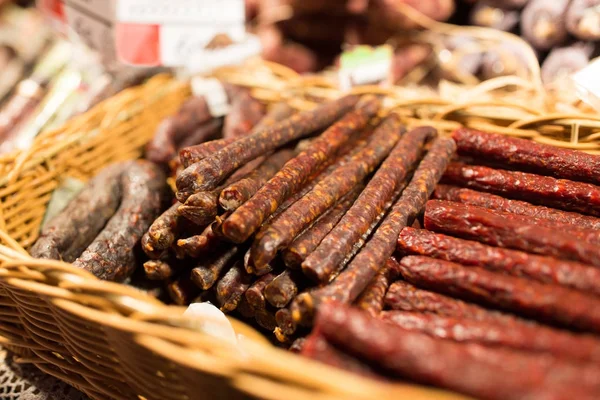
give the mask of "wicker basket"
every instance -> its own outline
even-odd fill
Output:
[[[63,262],[32,259],[25,250],[36,238],[50,195],[65,176],[87,178],[108,163],[138,157],[142,147],[163,117],[174,112],[189,94],[188,86],[160,75],[142,86],[125,91],[72,121],[62,129],[39,136],[31,150],[1,159],[0,206],[0,343],[18,352],[21,361],[33,363],[42,370],[67,382],[95,399],[218,399],[222,398],[307,399],[447,399],[464,397],[438,390],[407,384],[390,384],[370,381],[305,359],[273,347],[251,328],[232,319],[236,330],[248,338],[242,350],[231,347],[212,337],[202,334],[198,321],[183,317],[184,308],[165,305],[130,287],[99,280],[90,274]],[[432,123],[445,132],[462,124],[497,130],[542,141],[560,141],[563,145],[593,151],[600,149],[597,142],[599,117],[586,115],[564,115],[544,116],[517,103],[485,102],[455,106],[444,100],[406,100],[400,88],[385,90],[391,106],[402,105],[401,111],[408,123]],[[264,64],[248,73],[249,69],[219,71],[220,78],[254,87],[254,95],[268,102],[286,100],[300,108],[311,107],[311,99],[338,95],[329,80],[318,78],[301,78],[281,67]],[[572,136],[575,128],[580,140],[573,143]],[[378,87],[360,90],[381,91]]]

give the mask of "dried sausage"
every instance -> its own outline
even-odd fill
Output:
[[[273,312],[268,310],[255,310],[255,319],[258,325],[265,329],[269,331],[273,331],[277,326],[275,316]]]
[[[161,260],[149,260],[143,264],[143,266],[146,278],[150,280],[165,280],[173,276],[177,269],[168,262]]]
[[[571,233],[559,231],[534,224],[529,224],[497,214],[493,211],[480,207],[467,205],[460,203],[437,200],[431,200],[427,203],[424,220],[426,229],[472,240],[476,240],[493,246],[504,247],[575,261],[600,267],[600,254],[597,250],[597,246],[573,237]]]
[[[218,245],[220,241],[219,239],[213,230],[213,224],[209,224],[199,235],[194,235],[186,238],[178,239],[177,244],[177,248],[184,252],[188,257],[197,258],[197,257]]]
[[[282,308],[286,306],[296,295],[298,293],[299,287],[302,288],[302,276],[296,271],[287,269],[277,276],[265,287],[264,294],[268,302],[275,307]]]
[[[179,151],[179,157],[181,165],[186,168],[210,156],[216,152],[226,147],[237,140],[239,138],[229,138],[225,139],[219,139],[210,141],[196,145],[183,148]]]
[[[86,187],[56,216],[44,227],[38,239],[32,247],[29,253],[36,258],[62,260],[66,262],[72,262],[79,256],[101,231],[116,211],[121,200],[123,188],[121,184],[121,176],[130,163],[118,163],[106,167],[87,183]]]
[[[245,292],[252,282],[252,275],[246,273],[243,266],[243,261],[239,259],[234,266],[230,268],[224,276],[218,281],[216,288],[216,293],[217,301],[222,311],[229,312],[235,310]]]
[[[247,301],[253,309],[258,310],[266,310],[266,303],[264,291],[265,287],[276,277],[274,275],[269,273],[258,278],[250,287],[246,292],[245,295]]]
[[[534,255],[519,251],[487,246],[477,242],[464,240],[443,235],[424,230],[405,228],[401,233],[398,240],[398,250],[408,254],[414,254],[427,256],[457,263],[466,266],[476,266],[512,275],[525,277],[545,283],[556,284],[600,295],[600,269],[588,265],[546,257]]]
[[[465,302],[461,300],[430,291],[417,288],[414,286],[404,281],[396,281],[390,287],[385,297],[385,306],[394,310],[411,311],[422,313],[432,313],[443,316],[487,322],[500,323],[507,325],[520,325],[522,324],[531,325],[532,322],[498,311],[487,309],[472,303]]]
[[[350,191],[364,180],[380,163],[389,153],[404,131],[397,114],[391,114],[375,131],[366,145],[363,149],[350,158],[348,162],[341,166],[319,183],[308,193],[288,209],[277,222],[272,223],[268,229],[252,244],[252,255],[255,267],[259,270],[276,256],[277,251],[291,244],[294,238]]]
[[[582,152],[538,143],[528,140],[483,132],[465,128],[461,128],[453,132],[453,137],[457,144],[459,154],[473,156],[488,161],[492,161],[517,167],[533,172],[565,179],[600,184],[600,157]]]
[[[438,315],[399,311],[385,311],[381,313],[380,318],[407,330],[425,333],[431,336],[462,342],[478,343],[483,345],[509,347],[517,350],[550,353],[556,356],[581,361],[596,362],[600,361],[600,340],[590,335],[578,335],[565,331],[550,328],[527,325],[511,326],[510,330],[502,324],[439,316]]]
[[[241,253],[241,249],[237,246],[229,246],[223,245],[214,252],[211,257],[206,260],[200,261],[191,271],[191,279],[198,287],[204,290],[210,289],[223,273],[225,271],[238,259]]]
[[[530,0],[521,15],[521,31],[524,38],[535,48],[541,50],[547,50],[560,45],[568,40],[568,34],[564,19],[570,0],[555,0],[551,1],[541,0]]]
[[[290,149],[283,149],[266,158],[255,170],[246,177],[230,185],[221,191],[219,199],[219,203],[224,210],[231,211],[235,210],[248,200],[272,177],[282,168],[284,164],[292,158],[296,153]]]
[[[136,161],[129,166],[123,176],[123,199],[117,211],[96,238],[73,264],[75,266],[91,272],[98,277],[105,280],[122,281],[132,273],[136,266],[136,256],[133,250],[143,235],[160,213],[161,205],[165,191],[165,176],[158,166],[147,161]]]
[[[433,197],[434,199],[453,201],[521,215],[550,220],[567,224],[571,224],[583,228],[600,230],[600,218],[597,218],[576,213],[559,210],[552,208],[533,205],[523,201],[506,199],[496,195],[453,186],[445,185],[440,184],[434,192]]]
[[[444,182],[465,186],[471,188],[526,201],[536,204],[592,215],[596,217],[600,216],[600,187],[591,184],[560,179],[521,172],[501,170],[480,166],[470,166],[458,163],[452,163],[448,168],[444,176]]]
[[[196,297],[200,294],[200,289],[190,280],[189,273],[185,273],[175,279],[167,285],[167,291],[175,304],[180,306],[187,305],[193,302]]]
[[[233,238],[234,242],[242,242],[248,239],[260,226],[268,216],[275,212],[279,205],[287,198],[294,193],[312,176],[324,167],[328,158],[332,157],[337,153],[353,131],[359,130],[365,127],[370,118],[379,110],[380,101],[375,97],[367,97],[362,106],[349,113],[328,129],[309,145],[310,147],[291,160],[249,200],[235,211],[223,224],[223,230],[227,237]]]
[[[180,174],[177,179],[178,198],[184,200],[192,194],[200,191],[214,189],[233,171],[245,163],[263,154],[271,151],[289,142],[307,135],[330,124],[355,106],[359,99],[356,95],[349,95],[335,101],[325,103],[312,110],[298,113],[289,118],[255,134],[243,137],[225,148],[189,167]]]
[[[420,157],[426,140],[436,135],[436,131],[429,127],[422,127],[410,131],[402,137],[353,205],[336,226],[322,241],[312,254],[307,257],[302,264],[303,272],[312,279],[318,282],[327,282],[335,272],[343,267],[342,263],[344,259],[352,250],[353,246],[368,235],[368,232],[388,210],[396,199],[394,195],[402,185],[412,166],[416,164]]]
[[[292,316],[292,314],[289,308],[282,308],[277,311],[275,315],[278,327],[282,333],[288,336],[292,335],[296,332],[297,326]]]
[[[361,191],[357,191],[353,197],[352,193],[344,197],[338,204],[325,214],[318,219],[311,227],[301,234],[293,241],[291,245],[282,252],[283,259],[287,267],[296,269],[299,268],[308,255],[314,251],[322,240],[335,226],[350,208]]]
[[[537,320],[548,321],[565,326],[598,333],[600,329],[600,298],[554,285],[548,285],[492,272],[476,267],[466,267],[453,263],[421,256],[409,256],[402,259],[399,270],[403,278],[417,286],[462,298],[523,315]]]
[[[222,118],[215,118],[201,125],[192,132],[181,141],[178,145],[178,151],[188,147],[193,146],[210,141],[217,140],[221,133],[221,129],[223,125],[223,121]],[[178,160],[179,158],[176,154],[172,157]]]
[[[385,264],[394,251],[399,233],[405,226],[410,225],[421,210],[437,184],[455,151],[455,145],[453,140],[446,138],[438,138],[433,143],[430,150],[418,167],[412,179],[391,211],[371,238],[347,267],[335,280],[328,285],[314,291],[301,294],[292,302],[292,311],[295,322],[311,325],[315,310],[323,299],[340,301],[344,303],[351,303],[357,298],[376,274]]]
[[[597,0],[571,0],[566,16],[566,26],[568,31],[573,35],[582,40],[600,40],[600,27],[598,22],[600,19],[600,2]]]
[[[249,133],[252,129],[262,118],[265,111],[264,107],[259,101],[255,99],[246,91],[242,91],[232,100],[229,112],[225,118],[223,130],[223,134],[224,138],[244,136]]]
[[[159,258],[164,251],[168,250],[175,240],[184,222],[182,217],[178,215],[177,211],[181,204],[176,202],[155,220],[142,238],[142,249],[150,258]]]
[[[357,306],[373,316],[377,316],[383,309],[385,295],[389,287],[392,280],[397,276],[398,270],[398,263],[392,256],[387,262],[384,268],[380,270],[356,301]]]
[[[596,365],[575,363],[546,354],[528,353],[506,349],[486,347],[476,344],[462,344],[430,337],[424,334],[408,331],[372,317],[361,311],[341,304],[326,303],[320,308],[317,320],[317,327],[327,340],[339,348],[365,361],[374,363],[396,377],[407,378],[426,384],[447,388],[470,396],[492,400],[523,399],[566,399],[571,397],[581,399],[592,399],[600,397],[600,370]]]

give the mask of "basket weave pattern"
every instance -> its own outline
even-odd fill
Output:
[[[183,317],[184,307],[166,306],[145,294],[127,286],[99,280],[87,272],[58,261],[32,259],[24,250],[35,241],[51,194],[63,178],[69,176],[85,180],[109,163],[139,157],[143,146],[150,138],[160,120],[175,112],[190,92],[189,86],[159,75],[142,86],[125,91],[73,120],[61,129],[41,135],[30,150],[0,158],[0,331],[0,343],[16,351],[23,361],[31,362],[42,370],[65,381],[95,399],[198,399],[250,398],[307,400],[344,399],[456,399],[465,397],[415,385],[374,382],[301,358],[270,346],[257,332],[232,319],[235,330],[250,339],[241,351],[201,333],[200,322]],[[530,126],[562,136],[571,125],[572,116],[555,116],[548,119],[526,112],[521,116],[495,120],[475,115],[468,106],[452,107],[443,102],[412,101],[399,110],[408,123],[430,123],[446,132],[462,124],[477,127],[494,127],[503,132],[542,141],[548,139]],[[266,70],[259,68],[255,72],[221,71],[219,78],[252,87],[254,95],[266,102],[288,101],[297,108],[311,107],[310,97],[328,98],[337,95],[328,82],[300,78],[280,68],[270,69],[277,79],[264,80],[268,85],[255,84],[251,79],[263,76]],[[599,150],[597,130],[600,118],[581,119],[582,132],[589,138],[589,150]],[[385,91],[395,106],[399,105],[401,94]]]

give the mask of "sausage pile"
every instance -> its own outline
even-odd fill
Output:
[[[600,157],[468,129],[460,129],[452,133],[458,155],[447,167],[442,178],[424,207],[422,229],[401,224],[395,255],[373,275],[368,275],[365,289],[350,305],[345,292],[319,302],[319,289],[309,292],[313,304],[319,304],[310,335],[294,343],[291,350],[313,359],[366,376],[389,380],[400,379],[441,387],[482,399],[562,399],[574,396],[579,399],[600,398],[600,271],[598,243],[599,237]],[[371,268],[365,258],[361,263],[361,275]]]
[[[241,135],[219,139],[180,149],[174,204],[155,220],[142,239],[142,249],[150,259],[144,265],[145,278],[164,283],[173,302],[184,305],[196,301],[211,301],[226,312],[232,312],[274,333],[276,338],[287,344],[307,333],[321,304],[334,300],[348,304],[355,302],[374,303],[384,295],[387,284],[366,288],[371,281],[390,280],[395,270],[389,266],[389,258],[395,250],[398,236],[403,227],[411,225],[425,205],[455,152],[454,140],[438,137],[435,128],[421,127],[407,132],[396,113],[380,118],[381,99],[370,95],[360,96],[348,95],[337,100],[323,103],[313,110],[294,113],[284,105],[274,105],[259,122]]]
[[[130,283],[178,305],[207,301],[273,334],[273,340],[306,357],[376,379],[415,381],[486,399],[600,399],[600,157],[468,129],[457,129],[451,138],[439,137],[435,129],[424,126],[407,131],[395,112],[382,117],[381,97],[350,95],[318,105],[314,110],[296,112],[281,103],[267,110],[240,88],[228,87],[232,110],[224,119],[211,116],[204,98],[191,98],[176,115],[163,123],[147,150],[148,161],[118,163],[103,170],[44,230],[30,252],[36,257],[65,260],[103,279]],[[166,197],[166,173],[171,168],[174,193]],[[214,133],[195,136],[196,132],[209,125]]]

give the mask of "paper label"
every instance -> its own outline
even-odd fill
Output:
[[[354,86],[377,83],[385,81],[389,78],[392,64],[393,51],[391,46],[385,45],[373,48],[369,46],[357,46],[350,51],[344,52],[340,59],[339,79],[340,89],[346,91]]]
[[[191,86],[193,95],[199,97],[203,97],[206,99],[209,110],[211,114],[214,118],[220,117],[226,115],[229,111],[230,106],[227,95],[223,86],[219,80],[212,78],[207,79],[198,77],[194,77],[191,82]]]
[[[593,61],[584,68],[572,75],[572,79],[575,84],[577,90],[577,94],[580,99],[591,106],[597,111],[600,112],[600,58]]]
[[[262,46],[258,37],[254,35],[246,35],[246,39],[223,48],[215,49],[205,49],[192,53],[186,65],[188,72],[194,74],[206,74],[217,68],[228,65],[237,65],[249,58],[260,54],[262,50]]]
[[[220,25],[241,24],[245,23],[245,5],[243,0],[119,0],[116,11],[117,19],[123,22],[143,24],[162,24],[160,25],[186,23]]]

